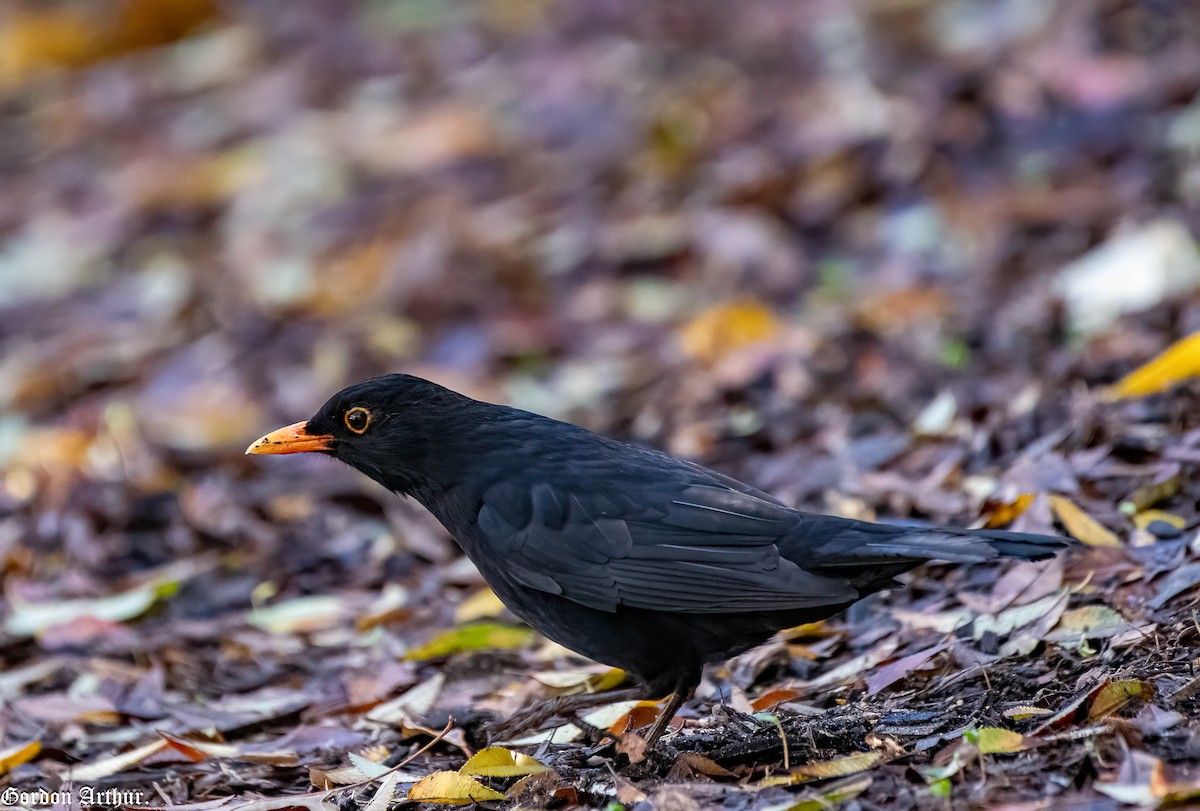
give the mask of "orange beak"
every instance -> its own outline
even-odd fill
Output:
[[[260,438],[247,448],[246,454],[288,454],[327,450],[331,450],[333,439],[333,435],[316,435],[308,433],[306,420],[276,430]]]

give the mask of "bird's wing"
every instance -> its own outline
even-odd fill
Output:
[[[494,554],[505,555],[505,570],[520,583],[606,612],[622,606],[661,611],[712,613],[786,610],[851,602],[861,596],[842,576],[813,574],[779,554],[778,539],[795,531],[803,516],[753,489],[733,489],[722,479],[659,482],[631,481],[621,488],[587,492],[546,481],[530,486],[505,480],[484,491],[477,524]]]

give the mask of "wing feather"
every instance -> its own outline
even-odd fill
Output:
[[[673,482],[642,488],[636,494],[578,492],[545,481],[522,491],[509,480],[485,491],[477,523],[496,553],[506,555],[506,570],[524,586],[565,597],[598,610],[613,611],[622,606],[652,610],[707,613],[770,611],[849,603],[860,595],[843,577],[812,573],[780,555],[778,542],[798,528],[802,515],[750,489],[730,489],[723,481]]]

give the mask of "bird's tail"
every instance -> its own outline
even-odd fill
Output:
[[[1066,537],[1007,531],[985,529],[965,530],[965,537],[976,543],[983,542],[995,550],[999,556],[1029,560],[1042,560],[1053,556],[1060,550],[1069,545],[1070,541]]]
[[[910,561],[913,565],[930,560],[963,563],[981,562],[1003,557],[1031,560],[1038,560],[1050,557],[1070,543],[1063,537],[998,530],[907,527],[822,517],[826,520],[808,528],[806,543],[813,564],[819,567],[861,566],[875,561],[882,564]]]

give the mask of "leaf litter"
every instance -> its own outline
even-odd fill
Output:
[[[14,8],[4,27],[8,203],[0,202],[0,557],[3,588],[0,772],[24,791],[86,781],[144,789],[173,807],[325,808],[349,801],[379,811],[405,802],[778,809],[995,807],[1001,803],[1184,805],[1198,796],[1195,592],[1200,576],[1196,488],[1200,481],[1200,280],[1190,210],[1199,69],[1188,48],[1194,14],[1183,2],[1120,8],[853,3],[837,12],[802,3],[693,8],[684,20],[663,2],[621,14],[596,4],[494,2],[469,13],[403,4],[98,3]],[[429,517],[348,472],[309,458],[283,469],[244,461],[238,450],[266,426],[300,418],[341,384],[398,369],[702,460],[802,507],[864,518],[1066,532],[1083,543],[1056,562],[958,568],[931,565],[904,577],[908,586],[712,668],[661,752],[637,751],[630,734],[653,718],[657,702],[616,703],[548,722],[521,742],[488,742],[488,729],[531,701],[616,687],[624,675],[584,662],[517,625]]]

